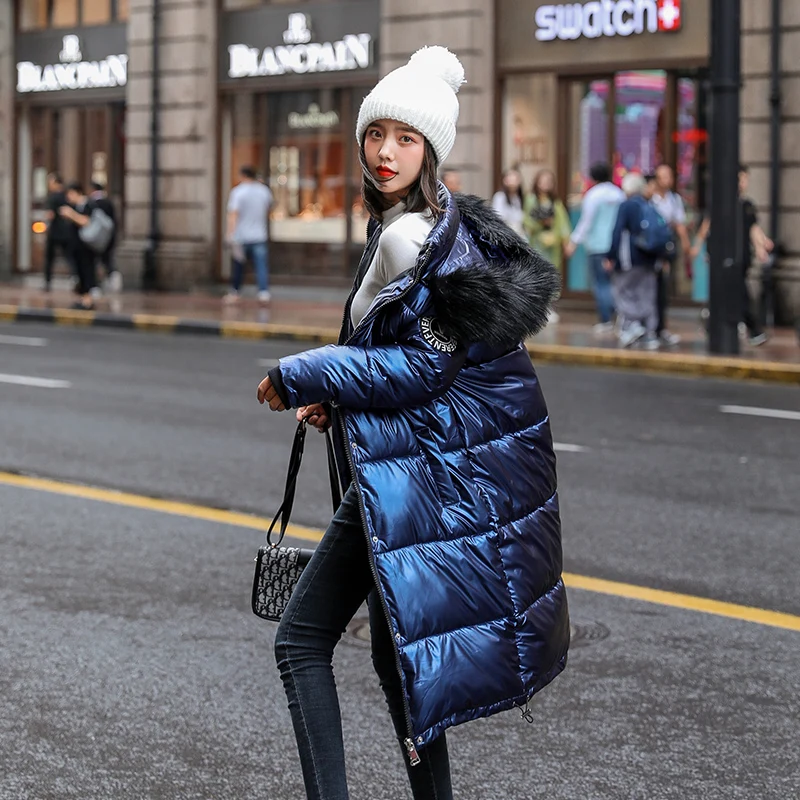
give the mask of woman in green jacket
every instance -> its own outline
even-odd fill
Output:
[[[567,210],[563,203],[557,196],[555,190],[555,175],[550,169],[543,169],[537,173],[532,188],[532,192],[525,201],[523,225],[532,247],[540,253],[563,274],[564,256],[564,249],[569,240],[572,231]]]

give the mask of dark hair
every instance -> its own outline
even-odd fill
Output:
[[[90,185],[93,191],[105,191],[105,186],[101,183],[96,181],[92,181]]]
[[[418,213],[430,211],[437,220],[443,215],[444,209],[439,203],[438,194],[437,161],[433,146],[424,138],[424,153],[419,177],[408,189],[404,199],[407,213]],[[362,170],[362,197],[364,206],[371,217],[381,220],[383,212],[388,208],[385,196],[379,189],[369,170],[364,149],[365,133],[359,151],[359,160]]]
[[[591,166],[589,173],[592,180],[596,183],[602,183],[609,182],[612,176],[610,166],[605,162],[597,162]]]
[[[644,179],[646,183],[650,183],[656,180],[656,173],[654,172],[648,172],[643,175]]]
[[[83,184],[77,180],[73,180],[68,183],[66,187],[66,191],[74,191],[82,195],[85,194]]]
[[[522,180],[521,175],[518,169],[514,167],[506,170],[502,173],[502,190],[505,195],[508,202],[511,203],[514,196],[518,198],[521,206],[524,206],[524,194],[522,188]],[[516,172],[520,177],[520,182],[516,191],[512,194],[506,186],[505,181],[506,176],[512,172]]]
[[[246,165],[241,167],[239,172],[241,176],[251,180],[255,180],[257,174],[255,168],[248,165]]]
[[[50,182],[59,184],[63,185],[63,180],[61,176],[58,172],[52,172],[47,176]]]
[[[532,192],[537,201],[541,193],[539,189],[539,185],[543,176],[546,174],[552,175],[554,179],[554,188],[546,194],[548,198],[554,205],[558,198],[555,185],[555,175],[552,170],[548,168],[544,168],[537,172],[532,185]]]
[[[748,174],[749,172],[749,167],[747,164],[741,163],[738,166],[738,172]]]

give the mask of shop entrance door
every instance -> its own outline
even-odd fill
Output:
[[[81,107],[69,106],[47,107],[30,106],[23,115],[20,130],[20,206],[18,210],[21,234],[18,263],[24,271],[42,272],[44,263],[46,234],[47,175],[52,172],[59,173],[65,182],[79,180],[89,194],[92,181],[104,184],[117,209],[117,219],[123,223],[124,183],[125,106],[122,102]],[[70,274],[67,264],[62,259],[56,264],[55,275]]]
[[[705,164],[703,87],[697,76],[659,70],[641,70],[567,79],[562,82],[560,94],[563,120],[568,131],[567,144],[560,154],[559,174],[562,194],[566,197],[573,227],[579,219],[583,194],[590,187],[589,168],[598,160],[611,164],[613,181],[619,186],[626,172],[652,173],[661,162],[670,165],[675,173],[675,189],[683,198],[690,230],[697,222],[697,212],[704,207],[703,189]],[[567,288],[572,291],[586,291],[590,289],[585,253],[580,248],[570,261],[567,273]],[[699,298],[690,273],[680,266],[672,273],[673,293],[677,296]]]

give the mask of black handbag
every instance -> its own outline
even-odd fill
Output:
[[[314,551],[310,549],[280,546],[288,526],[293,505],[297,480],[301,465],[308,423],[304,420],[299,423],[295,434],[290,459],[283,501],[271,523],[266,535],[266,544],[260,548],[255,560],[256,564],[252,593],[252,610],[258,617],[276,622],[280,620],[303,570],[309,562]],[[332,443],[329,431],[325,432],[333,509],[335,513],[341,502],[341,495]],[[280,530],[277,538],[273,543],[272,536],[278,520],[280,520]]]

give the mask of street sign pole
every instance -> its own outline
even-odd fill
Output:
[[[741,68],[740,64],[741,0],[711,0],[711,128],[709,145],[711,165],[710,209],[711,217],[709,249],[710,259],[709,334],[708,347],[711,353],[729,355],[739,354],[738,324],[742,317],[743,305],[743,276],[745,253],[741,253],[741,242],[738,188],[740,103]]]

